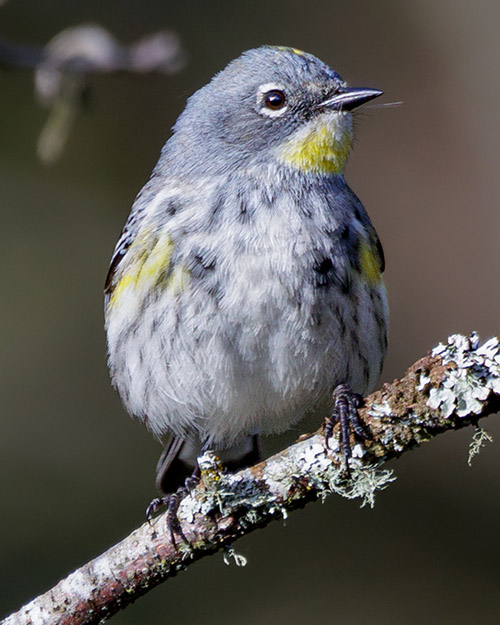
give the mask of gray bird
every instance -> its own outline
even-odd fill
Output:
[[[105,290],[105,313],[111,378],[129,412],[143,421],[156,436],[172,435],[158,466],[157,484],[166,493],[174,491],[193,470],[201,447],[219,450],[232,466],[251,463],[258,457],[256,434],[282,431],[308,414],[342,421],[343,451],[348,457],[350,428],[363,435],[356,418],[357,394],[367,394],[378,381],[386,351],[387,303],[381,276],[384,261],[380,241],[360,201],[345,183],[343,172],[353,141],[352,110],[382,93],[378,90],[348,87],[338,74],[312,55],[287,47],[263,47],[245,52],[188,99],[149,181],[138,195],[113,256]]]

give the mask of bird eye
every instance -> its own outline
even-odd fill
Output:
[[[286,104],[286,97],[283,91],[279,90],[271,90],[264,95],[264,105],[269,109],[273,111],[279,110],[283,108]]]

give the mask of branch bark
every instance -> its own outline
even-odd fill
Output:
[[[330,450],[325,447],[322,431],[302,436],[295,444],[258,465],[234,474],[225,474],[212,453],[201,457],[202,477],[200,485],[180,503],[179,516],[188,544],[178,541],[175,545],[168,530],[165,513],[134,531],[125,539],[60,582],[53,588],[2,621],[0,625],[82,625],[102,622],[160,583],[201,558],[223,549],[238,562],[239,558],[230,547],[236,539],[287,515],[291,511],[334,492],[350,498],[358,497],[372,506],[375,492],[392,482],[391,472],[382,467],[386,462],[444,432],[478,424],[478,420],[500,410],[500,342],[496,337],[481,346],[476,333],[468,337],[454,335],[408,369],[404,377],[384,386],[367,398],[360,414],[372,433],[372,438],[361,445],[354,441],[350,475],[345,473],[336,430],[330,442]],[[475,435],[470,449],[475,454],[484,439]]]

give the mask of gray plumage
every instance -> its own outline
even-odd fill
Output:
[[[315,57],[289,49],[264,47],[243,54],[189,99],[150,179],[137,198],[114,255],[106,288],[106,325],[111,376],[128,411],[143,420],[158,437],[170,433],[183,439],[197,438],[217,448],[232,445],[254,432],[280,431],[310,413],[322,420],[332,409],[332,390],[343,382],[362,395],[372,389],[379,377],[386,349],[387,306],[384,286],[377,276],[383,265],[381,246],[363,206],[344,181],[342,169],[317,161],[315,146],[310,146],[307,132],[331,132],[333,157],[352,136],[351,114],[345,109],[321,110],[321,104],[347,87],[340,77]],[[269,93],[277,91],[286,95],[285,110],[268,108]],[[294,140],[312,162],[298,160]]]

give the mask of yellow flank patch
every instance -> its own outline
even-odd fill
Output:
[[[172,272],[166,284],[167,288],[175,295],[183,291],[186,287],[188,283],[190,275],[188,270],[183,267],[176,267]]]
[[[167,272],[170,263],[173,250],[173,243],[169,236],[161,236],[156,242],[150,253],[144,255],[144,260],[137,274],[137,282],[156,282],[161,274]]]
[[[110,305],[114,305],[131,288],[137,296],[139,291],[145,294],[156,285],[160,288],[171,289],[174,293],[178,293],[185,288],[189,275],[188,271],[180,267],[171,270],[171,260],[174,244],[170,237],[162,234],[155,242],[154,235],[147,231],[137,238],[127,252],[127,256],[124,260],[124,270],[115,287],[111,296]],[[151,250],[147,248],[153,243]]]
[[[337,174],[342,172],[350,152],[353,138],[352,132],[349,128],[339,131],[339,127],[335,128],[334,122],[319,120],[310,124],[304,129],[300,130],[285,143],[280,152],[281,159],[288,164],[302,171],[331,174]]]
[[[378,285],[381,281],[381,275],[379,258],[376,252],[368,241],[362,239],[360,242],[358,251],[359,259],[360,272],[365,281],[372,285]]]
[[[121,278],[113,290],[111,298],[109,302],[109,306],[114,305],[124,292],[131,286],[132,286],[135,281],[135,276],[128,273]]]

